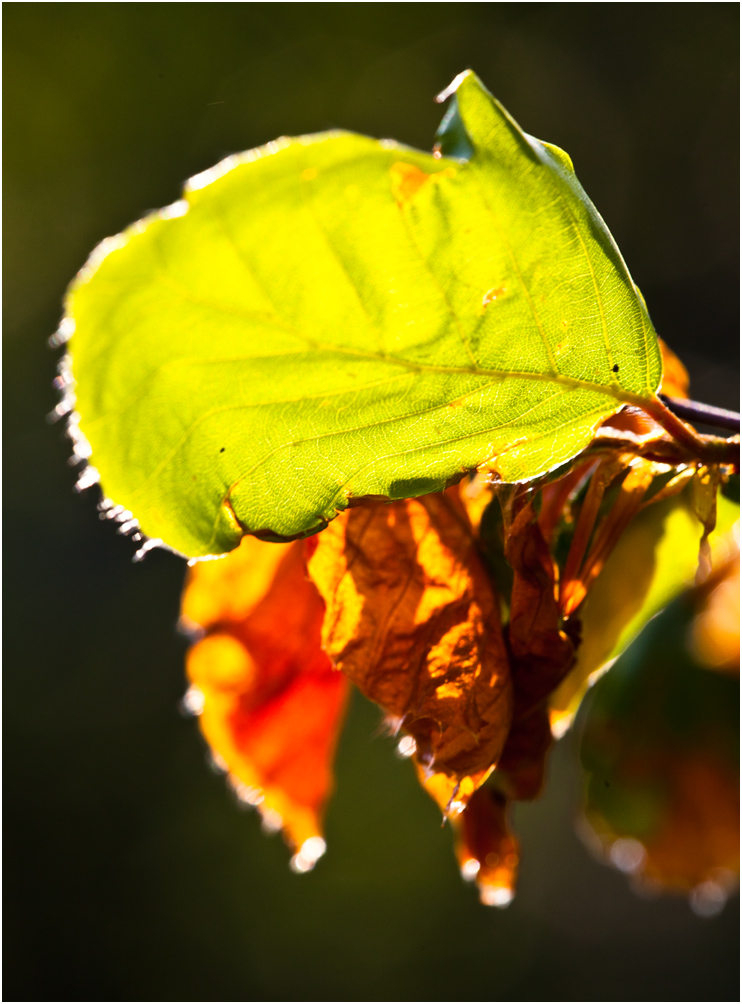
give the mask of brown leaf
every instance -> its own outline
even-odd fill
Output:
[[[192,707],[201,702],[200,726],[218,761],[224,762],[238,796],[258,806],[269,828],[282,828],[298,852],[292,861],[295,870],[308,871],[324,849],[320,817],[333,785],[331,764],[348,692],[347,679],[335,672],[319,641],[324,605],[314,585],[307,579],[303,542],[281,545],[245,537],[238,549],[219,561],[197,563],[190,571],[182,605],[184,622],[206,628],[206,635],[188,651],[187,670],[194,689],[188,696]]]
[[[501,907],[507,906],[514,898],[519,856],[518,844],[510,829],[507,817],[508,811],[508,801],[504,794],[489,785],[485,785],[476,791],[462,813],[454,822],[457,837],[456,852],[462,875],[467,881],[476,881],[482,902],[486,905]]]
[[[493,783],[508,797],[515,800],[533,800],[541,794],[545,780],[546,758],[553,742],[548,713],[546,707],[538,707],[529,714],[514,722],[496,770],[493,775]]]
[[[526,715],[549,695],[568,672],[574,659],[574,642],[563,629],[557,596],[557,569],[539,524],[533,503],[535,494],[518,486],[509,487],[500,493],[503,504],[505,556],[514,573],[508,639],[511,652],[516,720]]]
[[[373,502],[342,514],[316,538],[316,549],[309,561],[309,571],[328,607],[323,627],[323,644],[336,665],[416,741],[416,758],[428,774],[441,773],[451,784],[452,793],[466,776],[486,776],[503,749],[511,717],[511,693],[508,662],[501,631],[498,601],[479,557],[469,521],[453,491],[388,504]]]

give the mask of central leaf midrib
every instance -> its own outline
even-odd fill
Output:
[[[618,385],[606,385],[557,373],[545,373],[464,366],[460,367],[444,366],[402,359],[398,357],[334,345],[316,344],[316,353],[334,353],[394,366],[413,372],[447,375],[481,376],[496,380],[517,379],[556,384],[569,389],[581,389],[603,394],[623,404],[632,404],[641,407],[654,396],[645,396],[628,391]],[[255,363],[258,368],[263,361],[306,355],[306,350],[289,352],[274,356],[253,356],[247,355],[216,357],[208,359],[194,357],[169,360],[159,366],[144,378],[125,402],[114,410],[107,410],[90,421],[88,425],[122,415],[127,409],[141,401],[140,389],[165,369],[180,366],[218,365],[234,362]],[[345,388],[324,391],[292,399],[297,403],[325,396],[336,396],[356,393],[365,386],[352,385]],[[255,407],[267,407],[287,402],[281,399],[274,401],[256,402]]]

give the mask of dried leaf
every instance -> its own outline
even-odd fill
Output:
[[[187,671],[194,688],[189,695],[193,706],[201,702],[200,726],[217,759],[225,764],[238,796],[259,807],[268,828],[282,828],[298,852],[293,860],[294,869],[306,872],[323,851],[321,814],[332,789],[331,764],[348,692],[347,679],[335,672],[319,641],[324,605],[315,587],[307,578],[303,543],[280,545],[245,537],[239,548],[222,560],[197,564],[191,569],[183,600],[183,620],[206,629],[206,635],[188,652]]]
[[[584,603],[580,608],[581,638],[574,667],[549,699],[552,728],[557,737],[568,729],[587,689],[633,641],[645,625],[683,590],[693,584],[698,562],[698,548],[703,529],[692,509],[687,484],[682,477],[672,479],[664,488],[652,495],[623,533],[599,577],[592,585]],[[734,541],[729,531],[739,516],[739,506],[720,495],[718,499],[718,526],[709,538],[715,568],[729,562],[734,557],[726,541]],[[694,478],[694,469],[682,473]]]
[[[544,700],[566,675],[574,660],[574,643],[564,630],[557,598],[557,569],[540,527],[534,505],[534,493],[517,487],[502,490],[500,495],[503,506],[504,526],[504,554],[514,573],[508,632],[509,647],[511,652],[516,720],[527,715]]]
[[[640,885],[691,893],[691,905],[701,913],[719,912],[739,870],[739,682],[732,676],[708,672],[694,662],[687,645],[690,625],[703,587],[684,594],[650,623],[641,637],[591,691],[580,754],[587,773],[586,814],[595,848]]]
[[[510,829],[508,819],[508,801],[503,793],[486,784],[475,792],[464,811],[454,822],[457,836],[456,851],[462,875],[466,881],[476,881],[481,900],[485,905],[506,907],[514,899],[519,857],[519,846]]]
[[[416,759],[429,774],[441,773],[452,782],[452,792],[466,776],[485,776],[502,751],[511,719],[511,692],[508,661],[502,636],[497,598],[479,558],[467,515],[453,491],[387,504],[371,501],[338,517],[317,539],[316,549],[309,561],[309,571],[327,605],[322,642],[335,664],[416,741]]]
[[[546,758],[553,741],[548,713],[545,707],[538,707],[514,723],[509,734],[502,755],[492,778],[493,783],[509,798],[520,801],[535,799],[540,795],[545,781],[546,765]]]
[[[677,355],[662,338],[658,338],[662,363],[663,374],[659,393],[672,397],[688,399],[689,394],[690,380],[689,375],[683,363]]]
[[[718,490],[722,481],[722,472],[719,465],[708,465],[699,463],[696,468],[696,473],[691,485],[691,493],[693,510],[703,525],[704,531],[700,544],[697,580],[700,584],[711,572],[711,552],[708,540],[709,534],[715,529],[717,514],[717,498]]]

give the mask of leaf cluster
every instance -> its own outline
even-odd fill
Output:
[[[462,874],[477,881],[483,903],[506,905],[514,894],[519,851],[509,818],[512,803],[539,795],[552,740],[570,726],[587,688],[636,638],[646,623],[696,578],[700,605],[697,646],[711,666],[734,663],[734,639],[713,596],[733,582],[738,553],[727,534],[739,510],[719,494],[738,467],[738,440],[701,436],[664,403],[688,395],[683,363],[656,337],[645,305],[607,228],[582,188],[564,151],[527,135],[470,71],[440,97],[450,100],[432,155],[342,132],[286,139],[229,159],[189,181],[183,199],[100,245],[72,285],[57,343],[73,337],[58,378],[84,487],[103,481],[101,511],[148,548],[162,544],[197,561],[184,591],[182,624],[193,633],[186,701],[240,799],[259,808],[266,827],[285,831],[296,871],[308,871],[325,850],[321,819],[332,785],[332,758],[351,683],[373,701],[455,831]],[[630,764],[654,762],[639,737],[664,735],[646,716],[655,703],[626,698],[642,725],[614,724],[598,700],[585,741],[590,819],[605,854],[629,839],[642,849],[632,857],[654,882],[696,889],[730,866],[729,842],[684,868],[653,848],[678,839],[667,808],[641,827],[595,793],[595,777],[632,777]],[[684,751],[689,766],[677,788],[691,805],[699,743]]]

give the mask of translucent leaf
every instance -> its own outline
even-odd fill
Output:
[[[243,801],[258,806],[269,829],[282,829],[297,852],[293,862],[298,871],[308,871],[323,849],[321,816],[332,789],[332,760],[347,697],[348,681],[333,669],[319,642],[324,606],[314,586],[307,580],[303,544],[275,545],[247,537],[236,551],[219,561],[198,563],[191,569],[181,605],[184,626],[205,628],[205,635],[188,652],[187,669],[192,686],[185,704],[200,715],[199,724],[218,762],[226,768],[235,791]]]
[[[525,134],[470,71],[457,78],[453,108],[440,135],[442,157],[420,153],[394,143],[338,132],[281,141],[229,159],[190,181],[182,200],[98,247],[70,290],[67,304],[76,395],[75,431],[101,478],[105,493],[137,519],[143,532],[190,556],[230,551],[245,532],[284,540],[318,531],[353,499],[372,495],[398,499],[440,490],[464,471],[485,464],[504,481],[526,480],[567,460],[586,446],[599,422],[622,404],[651,405],[660,380],[660,355],[651,322],[611,236],[577,181],[567,154]]]
[[[371,699],[383,707],[393,726],[404,730],[415,742],[415,757],[427,776],[441,774],[451,782],[447,798],[457,795],[456,811],[491,769],[502,751],[511,721],[511,694],[509,666],[501,631],[497,599],[478,556],[469,521],[454,497],[448,493],[388,504],[374,503],[351,509],[319,535],[308,569],[327,605],[323,631],[324,647],[337,666]]]
[[[704,529],[693,510],[688,487],[681,494],[650,505],[634,517],[616,545],[580,610],[582,638],[574,668],[550,698],[551,720],[556,733],[561,734],[570,724],[590,681],[615,660],[637,636],[645,625],[676,596],[693,583],[698,569],[699,546]],[[725,536],[739,516],[739,506],[719,494],[717,505],[717,527],[709,539],[712,553],[722,562],[726,555]]]

